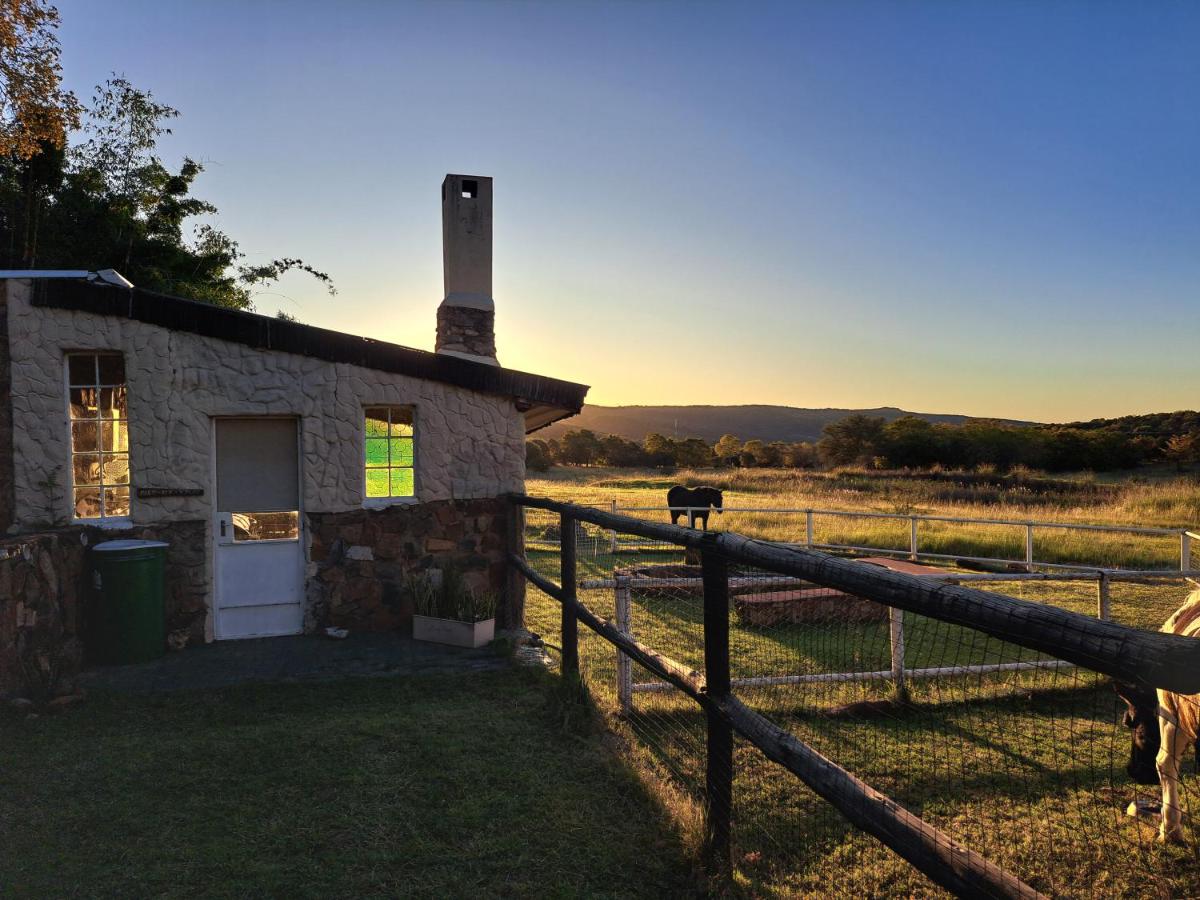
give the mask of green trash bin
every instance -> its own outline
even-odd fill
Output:
[[[91,661],[100,664],[126,664],[150,661],[162,657],[165,652],[164,576],[167,543],[143,540],[113,540],[97,544],[92,550],[93,620]]]

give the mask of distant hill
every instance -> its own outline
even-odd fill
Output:
[[[641,442],[647,434],[657,432],[669,437],[699,437],[712,443],[727,433],[733,433],[743,440],[784,441],[817,441],[827,424],[857,413],[893,420],[906,415],[915,415],[934,423],[960,424],[975,418],[963,415],[911,412],[891,407],[871,409],[813,409],[763,405],[725,406],[607,406],[586,405],[580,414],[540,431],[536,437],[546,439],[557,438],[569,430],[586,429]]]

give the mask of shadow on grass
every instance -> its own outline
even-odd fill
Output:
[[[265,685],[147,697],[95,695],[67,715],[0,722],[0,822],[5,823],[0,883],[13,896],[59,896],[79,892],[110,896],[473,896],[690,896],[699,889],[693,860],[673,823],[628,766],[615,761],[572,702],[556,696],[559,680],[543,671],[507,670],[469,675],[347,680],[325,684]]]

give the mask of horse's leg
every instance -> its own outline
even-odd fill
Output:
[[[701,521],[703,528],[703,530],[707,531],[707,525],[709,514],[707,510],[698,515]]]
[[[1181,757],[1187,743],[1186,736],[1177,725],[1160,718],[1160,731],[1161,741],[1160,750],[1156,758],[1156,765],[1162,789],[1161,821],[1158,841],[1178,843],[1183,842],[1182,830],[1180,826],[1181,814],[1179,803],[1179,774]]]

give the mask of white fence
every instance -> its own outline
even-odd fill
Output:
[[[1075,665],[1056,659],[1047,659],[907,669],[905,665],[904,613],[901,609],[889,607],[890,666],[887,670],[767,675],[731,679],[734,686],[766,686],[808,683],[889,681],[902,693],[908,680],[1031,670],[1058,671],[1074,669]],[[1019,573],[976,573],[950,572],[918,576],[934,580],[949,580],[955,582],[1096,581],[1096,618],[1107,620],[1111,617],[1110,586],[1113,582],[1150,583],[1200,577],[1200,570],[1136,571],[1092,568],[1089,572]],[[633,638],[632,594],[635,589],[685,588],[700,591],[704,582],[699,578],[652,578],[623,575],[618,571],[613,578],[583,580],[580,585],[583,589],[610,589],[614,590],[615,624],[621,632]],[[625,715],[633,711],[633,694],[641,692],[659,693],[674,690],[672,685],[662,681],[633,682],[631,659],[619,650],[616,654],[616,687],[620,709]],[[750,587],[765,589],[800,589],[813,586],[797,578],[774,576],[770,577],[730,577],[729,588]],[[1200,540],[1200,535],[1191,532],[1190,537]]]
[[[860,552],[918,560],[963,560],[982,563],[1024,566],[1028,572],[1038,568],[1094,571],[1095,566],[1038,560],[1035,555],[1036,531],[1058,530],[1148,536],[1171,537],[1178,541],[1180,571],[1192,569],[1192,545],[1200,546],[1200,534],[1192,530],[1041,521],[975,518],[864,511],[829,510],[806,508],[765,508],[727,507],[722,512],[803,517],[804,538],[790,543],[812,549]],[[1020,558],[986,557],[932,552],[920,549],[920,523],[953,523],[967,525],[1006,526],[1024,529],[1024,555]],[[907,523],[908,547],[885,548],[815,541],[817,517],[856,519],[882,519]],[[614,500],[609,507],[612,512],[626,515],[653,513],[660,514],[665,521],[674,512],[686,517],[716,512],[707,508],[659,507],[620,507]],[[606,551],[614,554],[624,548],[645,545],[639,538],[629,542],[614,532],[608,532],[607,544],[598,538],[580,548],[595,555]]]

